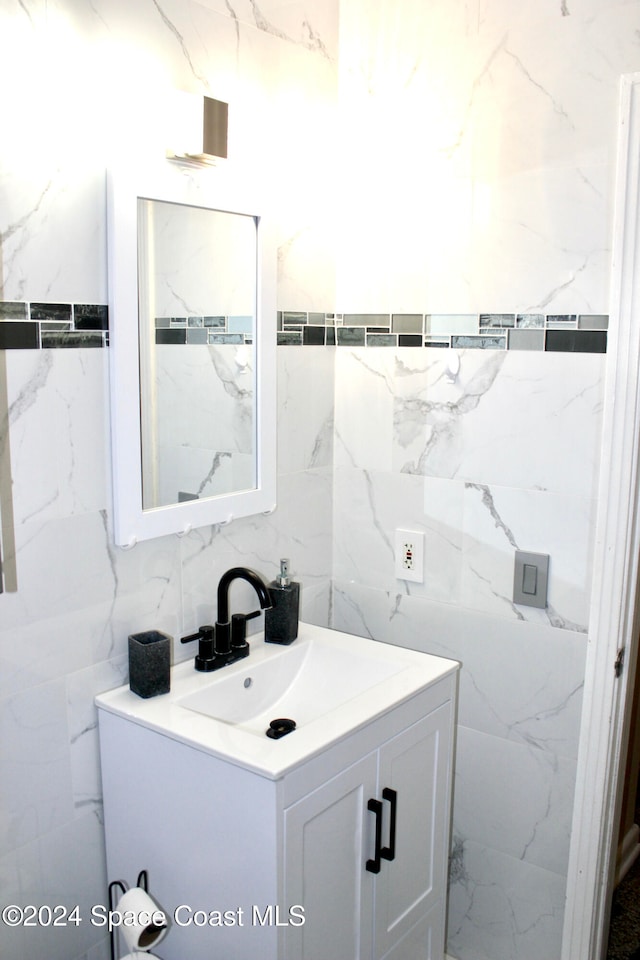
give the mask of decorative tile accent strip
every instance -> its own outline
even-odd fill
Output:
[[[108,319],[108,309],[106,305],[85,304],[0,301],[0,349],[30,349],[96,347],[104,347],[108,345],[109,328]]]
[[[355,314],[311,313],[292,311],[278,312],[278,345],[325,345],[381,347],[418,347],[466,349],[604,353],[607,348],[608,315],[519,313],[442,314]]]
[[[156,344],[249,344],[253,342],[253,318],[249,316],[190,316],[186,317],[155,317],[156,340]],[[304,318],[306,324],[306,314],[294,314]]]

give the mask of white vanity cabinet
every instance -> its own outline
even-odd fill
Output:
[[[443,954],[446,870],[448,847],[451,710],[448,701],[284,811],[284,902],[304,905],[307,923],[289,930],[286,940],[285,960],[322,960],[327,957],[408,960],[441,960]],[[376,858],[376,827],[381,824]]]
[[[132,883],[143,868],[148,871],[150,892],[169,917],[170,930],[155,952],[164,960],[366,960],[438,960],[443,959],[457,664],[444,660],[441,674],[429,685],[275,777],[249,769],[146,723],[144,702],[132,703],[129,717],[113,705],[134,695],[112,693],[98,697],[103,781],[108,877]],[[276,751],[299,730],[278,741],[258,740],[262,751]]]

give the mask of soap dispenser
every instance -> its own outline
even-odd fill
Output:
[[[265,641],[273,643],[290,644],[297,638],[298,631],[300,583],[290,580],[289,559],[281,559],[280,564],[280,572],[276,579],[270,583],[269,590],[272,606],[265,611]]]

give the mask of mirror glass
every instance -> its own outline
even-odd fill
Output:
[[[253,345],[255,340],[257,243],[256,218],[245,215],[138,198],[138,252],[141,419],[142,505],[145,510],[180,502],[256,488],[256,424]]]
[[[275,506],[275,257],[264,217],[232,196],[232,191],[216,183],[215,171],[173,169],[169,161],[160,175],[136,177],[111,174],[109,184],[110,365],[114,496],[114,526],[116,542],[125,546],[147,538],[272,510]]]

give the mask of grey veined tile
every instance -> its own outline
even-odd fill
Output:
[[[502,335],[500,336],[482,335],[484,336],[452,336],[452,347],[459,349],[481,349],[504,350],[506,346],[506,337]]]
[[[515,315],[503,313],[484,313],[479,315],[479,325],[481,330],[488,328],[492,329],[497,328],[502,329],[507,328],[511,328],[515,326]]]
[[[516,328],[527,329],[534,328],[539,329],[544,328],[545,319],[543,313],[525,313],[516,315]]]

